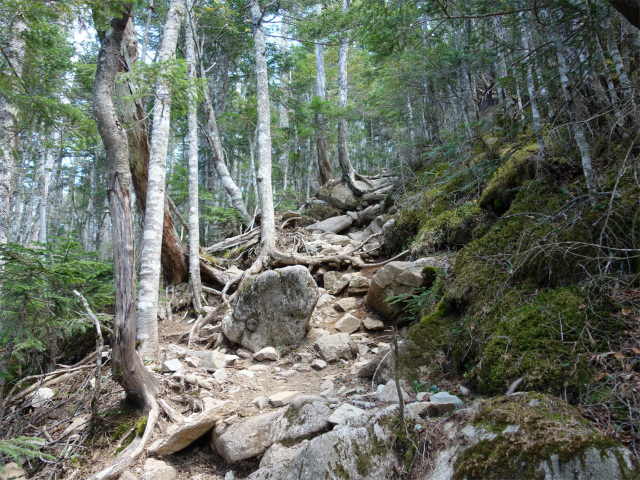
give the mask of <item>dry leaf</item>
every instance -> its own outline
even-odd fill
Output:
[[[640,355],[640,349],[636,348],[637,347],[632,347],[631,350],[636,354]]]
[[[614,357],[619,360],[623,360],[625,357],[623,354],[619,353],[614,353]]]
[[[625,316],[629,316],[632,312],[631,309],[627,308],[622,308],[621,313],[621,314]]]

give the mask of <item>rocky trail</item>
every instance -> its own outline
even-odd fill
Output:
[[[241,284],[234,298],[234,308],[225,312],[219,294],[207,294],[209,306],[198,321],[183,311],[175,311],[160,324],[162,347],[159,362],[147,364],[161,383],[159,399],[162,414],[147,450],[119,477],[126,480],[337,479],[419,478],[424,479],[481,478],[471,456],[465,457],[467,449],[518,443],[524,458],[511,465],[523,474],[515,478],[624,478],[632,466],[629,452],[618,447],[592,448],[595,429],[587,427],[573,407],[559,407],[547,395],[515,393],[495,400],[477,399],[459,382],[431,387],[427,372],[414,371],[419,381],[412,383],[400,366],[396,369],[393,324],[399,326],[399,354],[412,346],[403,336],[407,329],[400,304],[386,301],[389,297],[412,296],[417,288],[430,286],[435,277],[431,272],[447,270],[452,260],[446,255],[392,263],[379,256],[379,235],[394,225],[392,214],[379,215],[391,178],[357,203],[344,184],[331,185],[318,195],[318,205],[334,207],[343,213],[304,227],[294,226],[301,218],[297,213],[284,214],[279,242],[297,255],[328,260],[267,271]],[[92,369],[81,370],[71,387],[46,386],[46,379],[23,400],[23,407],[36,430],[49,429],[44,437],[60,446],[54,478],[86,479],[108,465],[117,449],[134,437],[137,429],[129,423],[115,435],[112,418],[122,411],[124,395],[111,378],[106,350],[101,407],[112,427],[99,434],[88,429]],[[567,436],[567,425],[576,424],[567,441],[568,449],[549,453],[546,461],[527,456],[528,449],[540,435],[538,427],[546,422],[545,435]],[[481,416],[500,429],[476,421]],[[19,469],[13,472],[15,478],[26,479]],[[62,412],[76,404],[72,416]],[[516,405],[522,412],[518,415],[511,414]],[[238,274],[235,266],[226,275]],[[365,269],[352,265],[375,265]]]

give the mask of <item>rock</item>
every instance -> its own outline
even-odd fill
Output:
[[[351,244],[352,242],[349,236],[341,235],[334,235],[330,240],[331,243],[338,246],[347,246]]]
[[[124,471],[119,478],[119,480],[138,480],[138,477],[129,471]],[[1,474],[0,475],[0,479],[4,480]]]
[[[301,392],[297,391],[282,391],[284,392],[279,392],[270,396],[268,401],[275,407],[280,407],[289,404],[292,399],[301,394]]]
[[[229,340],[255,352],[270,345],[288,345],[301,341],[306,335],[310,318],[318,300],[318,289],[308,269],[300,265],[266,271],[256,277],[251,277],[244,280],[239,287],[234,310],[226,314],[222,322],[222,331]]]
[[[336,271],[330,271],[325,273],[323,277],[324,283],[324,288],[329,291],[331,291],[336,281],[344,275],[344,273]],[[325,306],[325,303],[322,302],[323,298],[318,301],[318,307]],[[329,297],[333,298],[330,294]]]
[[[265,396],[259,396],[252,401],[252,405],[256,406],[259,410],[262,410],[268,406],[268,398]]]
[[[281,376],[287,378],[293,376],[297,373],[296,370],[295,370],[289,369],[291,370],[284,370],[277,373],[278,376]]]
[[[183,366],[181,362],[176,358],[168,360],[166,360],[162,363],[159,371],[165,373],[170,372],[176,372],[183,368]]]
[[[350,404],[344,403],[334,411],[328,419],[329,423],[336,425],[344,424],[348,420],[356,417],[367,412],[366,411]]]
[[[271,370],[271,367],[267,365],[263,365],[262,364],[258,365],[253,365],[248,368],[249,371],[256,372],[266,372]]]
[[[69,426],[67,426],[63,432],[62,436],[70,435],[76,433],[78,433],[86,429],[89,425],[89,418],[85,416],[80,416],[75,418]]]
[[[386,480],[395,476],[396,458],[391,446],[392,429],[396,422],[392,419],[398,414],[394,411],[387,410],[357,417],[344,426],[337,427],[333,430],[313,439],[297,453],[292,460],[281,462],[273,466],[259,469],[248,476],[246,480],[259,480],[276,479],[280,480],[335,479],[348,478],[352,480]]]
[[[288,408],[240,420],[231,425],[220,425],[213,430],[211,438],[212,447],[230,464],[259,455],[272,445],[279,442],[296,440],[323,430],[327,427],[327,421],[330,411],[322,398],[315,396],[298,396],[292,400]]]
[[[453,478],[491,478],[498,471],[500,479],[521,480],[540,478],[548,480],[603,479],[619,480],[638,477],[637,472],[632,465],[630,452],[605,437],[583,419],[575,408],[558,398],[538,393],[525,393],[515,396],[495,397],[481,402],[469,411],[473,413],[467,420],[447,423],[441,434],[441,447],[431,452],[431,469],[426,473],[425,480],[437,480]],[[530,402],[534,399],[539,401],[533,407]]]
[[[359,343],[358,345],[357,343],[358,355],[359,356],[365,356],[369,352],[369,348],[365,344]]]
[[[460,406],[464,403],[457,396],[451,395],[447,392],[441,392],[431,395],[429,401],[432,403],[452,403],[457,406]]]
[[[378,401],[389,403],[399,403],[399,399],[397,391],[396,382],[391,379],[384,387],[381,392],[377,394]],[[410,398],[406,392],[401,389],[404,401],[409,403]]]
[[[418,401],[421,402],[428,402],[430,398],[431,394],[427,392],[418,392],[416,396]]]
[[[187,350],[177,345],[171,343],[167,345],[165,351],[166,359],[171,359],[176,358],[181,360],[185,359],[187,354]]]
[[[370,330],[377,331],[384,330],[385,326],[384,322],[381,321],[370,317],[365,317],[363,324],[365,328],[365,329]]]
[[[336,280],[333,284],[331,292],[335,295],[340,294],[349,284],[352,274],[344,274]]]
[[[365,365],[359,370],[358,375],[363,378],[371,378],[381,384],[388,382],[395,379],[394,355],[389,354],[389,347],[383,349],[382,343],[378,344],[379,351],[376,353],[376,357]],[[398,342],[398,349],[402,366],[403,358],[410,357],[416,345],[410,340],[403,340]],[[405,379],[412,374],[416,373],[412,371],[408,372],[402,368],[400,372],[400,377]],[[372,352],[375,350],[372,347]]]
[[[14,462],[10,462],[4,466],[6,472],[0,472],[0,480],[4,480],[19,479],[25,478],[26,474],[25,470],[20,467]]]
[[[343,216],[332,217],[305,227],[306,230],[313,231],[318,230],[324,232],[329,232],[338,233],[344,231],[352,225],[354,220],[350,216],[346,215],[341,215]]]
[[[298,372],[307,372],[312,371],[312,368],[310,364],[306,363],[297,363],[292,366],[292,369]]]
[[[228,373],[226,369],[222,368],[217,370],[213,373],[213,377],[217,380],[222,381],[226,381],[228,377]]]
[[[298,452],[308,444],[308,440],[303,440],[302,442],[289,448],[285,447],[279,443],[273,444],[265,453],[260,461],[259,468],[264,468],[272,466],[282,462],[291,460]]]
[[[314,342],[319,338],[323,336],[328,335],[331,333],[326,330],[321,328],[310,328],[305,338],[308,342]]]
[[[355,210],[360,202],[355,196],[347,184],[343,182],[341,182],[336,185],[329,184],[320,188],[316,194],[317,198],[326,202],[337,209],[349,211]],[[368,189],[367,185],[361,182],[356,182],[364,190]]]
[[[402,315],[403,302],[398,302],[391,304],[385,301],[390,297],[405,295],[410,296],[414,295],[416,287],[429,287],[435,279],[434,275],[423,277],[422,270],[424,266],[436,261],[432,259],[421,259],[414,262],[391,262],[377,271],[372,280],[365,300],[366,304],[390,320],[396,321],[400,319]]]
[[[316,310],[321,309],[327,307],[331,305],[336,301],[335,297],[329,294],[326,293],[321,295],[316,305]],[[327,274],[331,279],[331,277],[330,273],[335,273],[337,272],[328,272]]]
[[[340,254],[342,250],[342,248],[338,246],[334,245],[328,245],[319,253],[323,256],[331,256]]]
[[[348,237],[355,242],[358,243],[362,242],[364,240],[363,233],[361,232],[353,232],[348,234]]]
[[[233,365],[239,357],[235,355],[228,355],[216,350],[204,352],[202,356],[200,357],[202,361],[202,366],[208,370],[214,369],[218,369]]]
[[[161,468],[168,466],[166,462],[151,457],[146,459],[143,465],[143,471],[146,472]]]
[[[457,405],[453,403],[440,403],[424,402],[427,406],[427,412],[430,417],[437,417],[444,416],[445,414],[455,410]]]
[[[329,363],[334,362],[341,358],[349,360],[353,358],[357,355],[357,348],[354,342],[352,341],[347,333],[338,333],[340,334],[327,335],[320,337],[315,341],[314,345],[324,360]]]
[[[334,307],[337,311],[342,312],[347,312],[355,308],[356,302],[357,304],[357,299],[350,297],[346,297],[337,301],[337,302]]]
[[[173,467],[169,466],[165,466],[145,473],[140,477],[140,480],[173,480],[177,479],[178,475],[177,470]]]
[[[224,479],[225,480],[236,480],[235,472],[233,470],[229,470],[231,471],[226,472]]]
[[[277,361],[279,357],[277,352],[275,348],[271,347],[266,347],[253,354],[253,359],[257,361]]]
[[[321,359],[314,359],[311,363],[311,367],[315,370],[322,370],[327,367],[327,363],[323,360]]]
[[[185,357],[185,362],[189,367],[194,368],[198,368],[203,365],[202,364],[202,359],[197,357]]]
[[[31,406],[34,408],[39,408],[47,404],[50,399],[54,397],[54,392],[51,388],[43,387],[38,389],[37,389],[31,400]]]
[[[247,359],[252,358],[253,354],[250,350],[243,348],[238,348],[236,352],[237,355],[241,358]]]
[[[250,379],[254,378],[255,375],[253,371],[242,369],[244,370],[241,370],[237,371],[237,374],[245,377]]]
[[[335,324],[335,329],[340,332],[350,334],[358,330],[359,330],[361,324],[360,320],[356,317],[352,315],[347,313]]]
[[[212,409],[206,410],[185,419],[185,423],[174,432],[163,440],[155,449],[156,455],[168,455],[183,449],[213,429],[219,423],[238,409],[238,405],[234,402],[230,401],[223,401]]]
[[[458,388],[459,393],[464,396],[468,396],[470,394],[470,390],[464,386],[463,385],[459,385]]]

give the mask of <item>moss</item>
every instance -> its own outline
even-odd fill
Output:
[[[148,417],[149,416],[144,415],[136,422],[135,427],[135,432],[136,436],[141,436],[143,435],[147,425]]]
[[[584,454],[587,449],[595,448],[605,455],[610,449],[622,446],[600,433],[584,419],[580,415],[578,411],[559,398],[537,393],[495,398],[485,401],[472,423],[476,427],[496,434],[495,438],[482,440],[465,450],[458,458],[454,466],[453,480],[519,478],[534,479],[545,478],[544,472],[539,469],[541,462],[547,461],[555,454],[561,463]],[[505,431],[507,426],[516,426],[517,430]],[[620,463],[621,470],[626,471],[625,463]]]
[[[501,214],[508,210],[517,193],[518,187],[535,176],[536,170],[535,161],[536,157],[532,154],[532,150],[538,147],[525,147],[511,155],[493,176],[488,185],[484,190],[480,198],[478,203],[481,208]]]
[[[428,287],[431,287],[437,278],[438,272],[437,268],[429,265],[425,265],[422,270],[422,276],[425,281],[426,285],[428,285]]]

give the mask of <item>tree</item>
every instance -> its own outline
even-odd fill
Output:
[[[106,151],[108,166],[107,191],[113,227],[114,277],[115,291],[114,336],[112,343],[113,358],[112,365],[114,378],[122,385],[128,398],[142,404],[147,416],[147,424],[142,438],[138,438],[122,452],[115,463],[92,478],[96,480],[110,479],[118,475],[141,453],[158,419],[158,406],[156,400],[159,385],[157,380],[146,368],[135,351],[136,335],[136,315],[135,306],[136,284],[134,254],[133,221],[131,206],[131,181],[127,135],[121,127],[117,117],[114,99],[115,78],[122,60],[121,50],[125,30],[131,14],[131,5],[125,5],[123,13],[111,20],[109,34],[97,25],[101,41],[93,93],[93,111]]]
[[[316,122],[317,126],[316,131],[317,155],[318,167],[320,182],[323,185],[332,179],[332,175],[328,152],[327,139],[324,133],[325,124],[322,113],[317,112],[316,115]],[[326,101],[326,81],[324,55],[325,45],[323,41],[318,40],[315,45],[316,75],[316,95],[321,101]],[[322,4],[317,4],[315,8],[318,15],[322,13]]]
[[[202,292],[200,272],[199,252],[200,248],[199,233],[199,220],[198,203],[199,193],[198,170],[198,136],[197,113],[197,89],[193,86],[189,96],[188,115],[188,135],[189,139],[188,156],[189,178],[189,264],[191,288],[195,313],[200,315],[201,307],[201,301],[200,297]],[[193,83],[196,79],[195,27],[194,14],[194,0],[187,0],[186,7],[186,54],[188,79]]]
[[[140,343],[139,350],[141,355],[155,358],[158,350],[158,327],[157,323],[158,305],[158,293],[160,281],[162,236],[164,220],[166,163],[171,109],[171,96],[168,79],[160,74],[156,82],[155,89],[156,96],[153,109],[153,125],[149,166],[149,177],[142,243],[141,263],[139,278],[137,337]],[[184,14],[185,4],[184,0],[171,0],[158,57],[158,64],[169,64],[174,57],[181,23]]]

